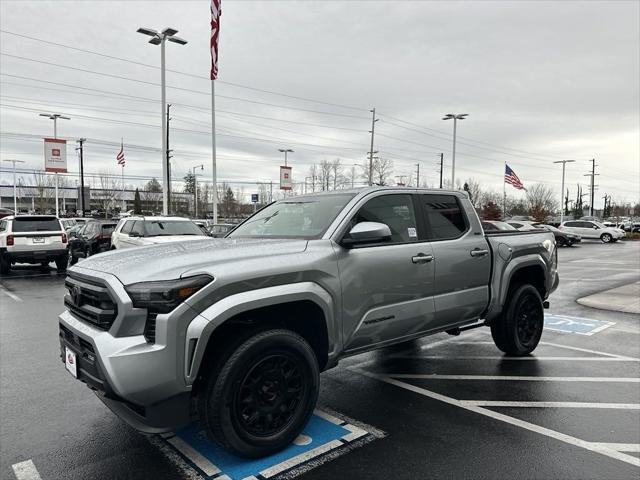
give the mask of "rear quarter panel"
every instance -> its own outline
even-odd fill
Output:
[[[485,318],[491,320],[500,314],[506,301],[511,280],[516,273],[522,268],[532,266],[538,266],[544,271],[546,298],[556,286],[557,268],[557,255],[555,239],[553,233],[548,231],[536,232],[526,232],[491,234],[487,235],[487,240],[492,251],[493,263],[493,269],[491,279],[491,300]]]

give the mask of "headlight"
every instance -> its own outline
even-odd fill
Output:
[[[134,308],[147,308],[149,312],[156,313],[168,313],[214,279],[208,275],[199,275],[182,279],[163,281],[142,282],[129,285],[124,288],[132,300]]]

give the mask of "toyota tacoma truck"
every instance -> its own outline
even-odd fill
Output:
[[[320,371],[335,367],[342,358],[444,331],[455,335],[470,328],[489,326],[496,346],[507,355],[523,356],[533,352],[541,337],[547,297],[558,285],[556,243],[550,231],[484,233],[476,212],[465,193],[456,191],[374,187],[365,189],[292,197],[270,204],[236,227],[224,238],[146,246],[98,254],[69,269],[66,281],[65,311],[59,316],[61,359],[72,376],[87,384],[112,411],[142,432],[159,433],[177,429],[197,419],[212,439],[235,454],[248,457],[262,457],[285,447],[300,433],[313,411],[318,396]]]

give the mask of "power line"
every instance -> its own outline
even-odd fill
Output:
[[[39,42],[81,52],[121,61],[155,69],[160,69],[158,65],[147,64],[142,62],[90,50],[80,48],[35,37],[4,30],[0,30],[2,33],[28,39]],[[297,96],[244,85],[231,82],[223,81],[218,79],[217,82],[223,84],[231,86],[255,91],[314,103],[366,112],[368,109],[341,104],[317,100],[306,97]],[[170,69],[166,69],[166,71],[199,79],[209,80],[209,77]]]

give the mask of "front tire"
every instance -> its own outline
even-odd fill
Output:
[[[603,234],[602,234],[600,238],[603,243],[610,243],[612,240],[613,239],[611,234],[605,233]]]
[[[536,288],[529,284],[515,287],[509,295],[503,313],[491,326],[491,332],[495,345],[506,354],[512,356],[524,356],[534,351],[540,340],[544,325],[544,311],[541,297]]]
[[[199,416],[209,436],[219,444],[231,452],[244,457],[257,458],[272,454],[288,446],[300,433],[307,423],[315,407],[319,389],[319,368],[314,352],[303,338],[292,331],[281,329],[274,329],[260,332],[245,340],[224,359],[218,359],[217,366],[205,375],[203,392],[199,397]]]

